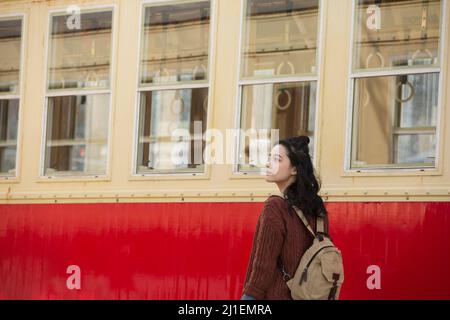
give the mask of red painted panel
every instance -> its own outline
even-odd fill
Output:
[[[0,205],[0,299],[238,299],[241,293],[254,230],[263,203],[131,203],[127,204],[13,205]],[[333,239],[343,252],[346,278],[341,294],[341,299],[450,299],[450,202],[438,203],[327,203]],[[70,265],[78,265],[81,269],[81,290],[69,290],[66,286],[67,275],[66,268]],[[381,290],[368,290],[366,268],[371,265],[378,265],[381,269]]]

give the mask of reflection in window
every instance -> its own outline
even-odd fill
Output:
[[[17,139],[18,127],[19,103],[19,99],[13,99],[11,100],[0,100],[0,174],[5,175],[14,175],[15,171],[16,163]]]
[[[71,15],[59,14],[51,16],[51,34],[49,50],[49,69],[45,147],[45,157],[43,174],[47,176],[66,175],[78,176],[101,175],[106,174],[108,151],[108,134],[110,118],[110,66],[113,11],[107,10],[80,12],[79,25]],[[62,93],[58,93],[64,89],[70,89],[72,94]]]
[[[21,54],[21,45],[22,23],[22,19],[16,19],[12,20],[0,20],[0,93],[17,94],[19,90],[20,62]]]
[[[205,172],[203,135],[207,128],[209,81],[209,54],[211,1],[185,1],[164,5],[144,5],[145,17],[142,28],[142,44],[140,62],[140,85],[138,89],[140,97],[139,120],[136,163],[134,173],[142,175],[149,174],[174,174],[183,173],[196,174]],[[161,84],[165,85],[164,90],[159,89]]]
[[[319,0],[246,0],[246,6],[244,28],[245,38],[243,44],[242,62],[243,66],[241,75],[243,78],[285,76],[290,76],[300,74],[315,74],[316,64]]]
[[[442,7],[442,2],[437,0],[423,1],[404,0],[390,1],[375,1],[359,0],[356,13],[357,22],[355,34],[354,59],[353,63],[354,69],[353,118],[352,131],[351,168],[357,169],[386,168],[426,168],[435,166],[438,103],[440,74],[439,66],[440,52],[440,26]],[[392,71],[390,76],[379,74],[381,68]],[[420,66],[429,68],[421,71]],[[358,75],[362,68],[365,73]]]
[[[208,74],[208,62],[210,15],[210,1],[200,1],[176,4],[146,7],[143,29],[141,61],[141,84],[157,84],[207,80]]]
[[[163,91],[149,91],[141,94],[141,108],[140,112],[141,118],[138,153],[138,173],[150,172],[154,170],[165,173],[176,172],[194,172],[203,170],[202,150],[206,147],[201,135],[206,130],[207,102],[208,88],[200,89],[171,90]],[[201,134],[196,139],[196,132]],[[195,125],[199,126],[196,130]]]
[[[353,167],[409,165],[435,165],[435,148],[434,139],[436,132],[439,73],[414,75],[361,78],[357,79],[355,85],[355,106],[353,122],[353,130],[359,134],[354,137],[353,144],[352,163]]]
[[[103,174],[106,169],[107,141],[109,117],[109,94],[100,94],[98,95],[66,96],[62,97],[49,98],[47,122],[47,139],[46,144],[45,175],[51,175],[55,173],[78,174]]]
[[[0,176],[16,176],[17,143],[20,97],[20,72],[21,62],[22,30],[22,18],[10,18],[6,19],[0,19]]]
[[[71,20],[71,15],[61,15],[53,16],[51,20],[52,24],[49,51],[49,78],[48,89],[70,89],[93,88],[108,88],[110,84],[110,73],[112,22],[112,11],[100,12],[82,13],[80,16],[80,24],[70,24]]]
[[[240,136],[237,171],[241,173],[255,173],[265,166],[267,160],[261,158],[260,154],[268,154],[272,142],[271,130],[278,129],[280,139],[302,135],[310,136],[311,142],[311,155],[314,155],[315,118],[317,86],[317,43],[319,27],[319,1],[281,0],[245,0],[244,24],[242,40],[240,91],[240,128],[245,137]],[[288,77],[289,81],[280,83],[279,79]],[[256,130],[256,136],[247,133]],[[264,136],[265,131],[268,135]]]
[[[378,69],[418,65],[439,66],[439,59],[441,0],[418,1],[414,0],[380,0],[359,0],[357,8],[357,23],[356,28],[354,69]]]
[[[268,84],[244,86],[242,98],[241,128],[246,132],[250,129],[270,131],[273,128],[279,128],[279,137],[288,137],[304,135],[309,136],[313,139],[315,123],[316,89],[316,82],[303,82],[299,83]],[[250,151],[252,143],[257,143],[250,140],[250,136],[246,136],[245,149],[240,151],[239,168],[240,171],[250,171],[258,166],[256,153],[252,154]],[[310,140],[312,141],[310,151],[314,155],[314,140]],[[259,141],[259,147],[268,147],[263,141]],[[261,140],[261,135],[257,138]],[[259,131],[263,133],[266,131]]]

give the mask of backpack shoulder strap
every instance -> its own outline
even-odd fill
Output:
[[[315,232],[312,230],[311,226],[305,216],[301,209],[300,209],[295,206],[293,206],[297,214],[305,226],[308,230],[313,236],[314,237],[316,236]]]
[[[325,233],[324,219],[321,217],[317,217],[316,221],[317,225],[317,232],[320,233]]]

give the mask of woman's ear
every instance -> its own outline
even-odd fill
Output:
[[[291,175],[297,175],[297,171],[296,167],[293,167],[291,173]]]

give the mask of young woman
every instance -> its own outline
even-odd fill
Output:
[[[263,210],[259,218],[256,228],[242,296],[243,300],[265,299],[270,300],[292,300],[290,293],[283,276],[294,275],[303,254],[313,243],[313,238],[292,207],[296,206],[302,210],[311,226],[316,232],[316,216],[324,217],[325,227],[328,231],[328,224],[327,211],[321,198],[318,194],[320,186],[315,174],[309,151],[310,138],[304,136],[299,136],[280,141],[271,151],[267,165],[266,182],[275,183],[284,199],[277,196],[271,196],[265,201]]]

